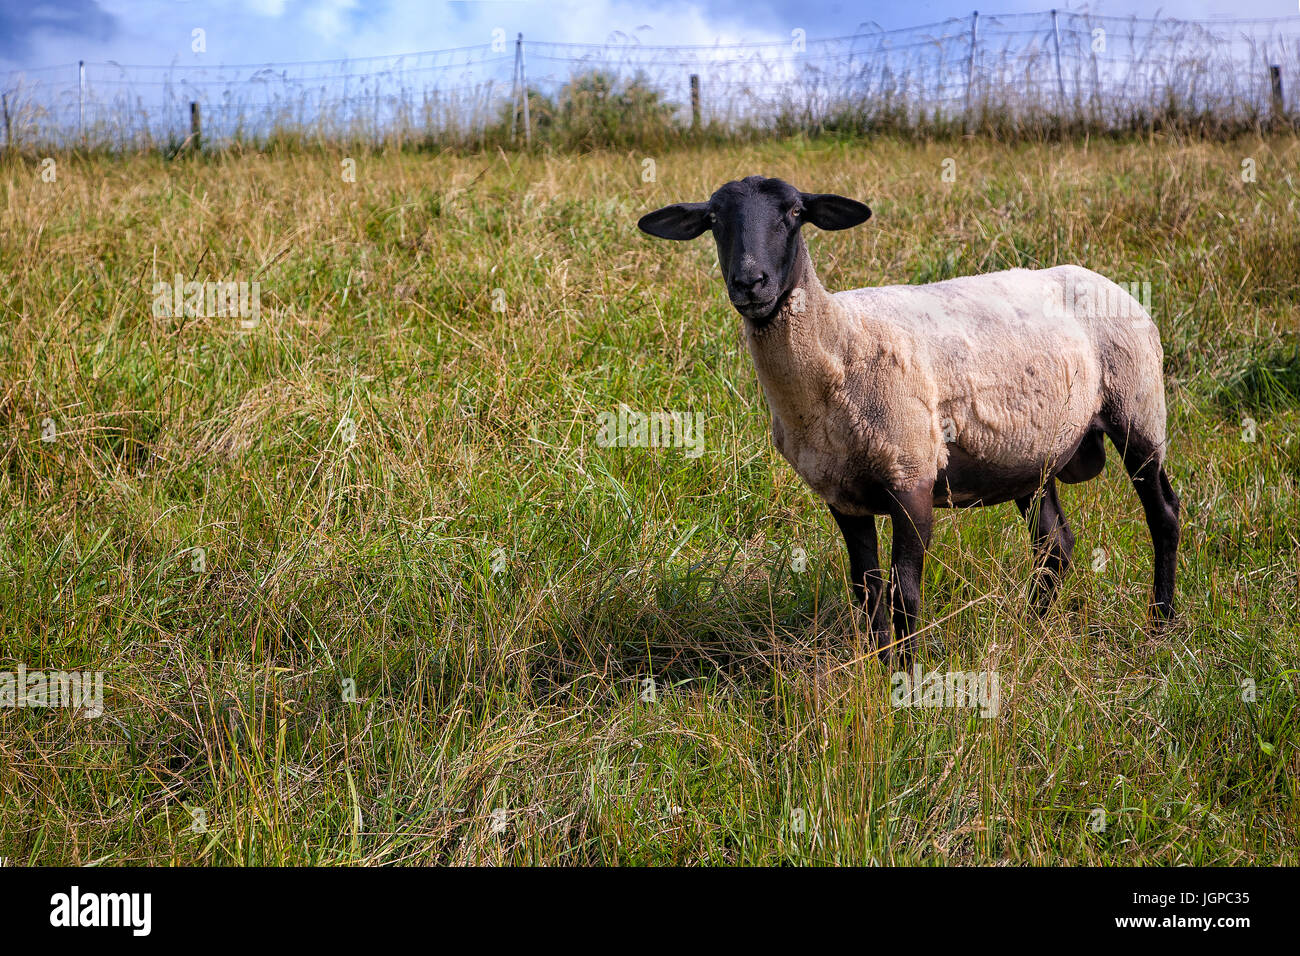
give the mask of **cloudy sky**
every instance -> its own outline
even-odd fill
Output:
[[[87,61],[188,66],[276,62],[384,55],[487,43],[496,28],[542,41],[603,42],[621,32],[648,44],[702,43],[788,39],[792,29],[804,29],[809,39],[853,33],[860,24],[873,23],[887,29],[969,15],[978,0],[673,0],[287,0],[0,0],[0,72]],[[1297,16],[1298,0],[1188,0],[1175,4],[1153,0],[1095,0],[1089,5],[1052,0],[999,0],[989,12],[1039,11],[1051,6],[1116,15],[1157,13],[1184,18],[1265,17]],[[206,31],[206,53],[192,53],[191,34],[196,27]]]

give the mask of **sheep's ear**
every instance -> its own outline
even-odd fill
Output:
[[[809,194],[803,193],[801,199],[804,220],[824,230],[840,230],[861,224],[871,217],[871,210],[861,202],[833,194]]]
[[[699,203],[682,203],[667,206],[645,215],[638,222],[638,227],[649,235],[670,240],[688,240],[698,237],[709,228],[709,204],[705,202]]]

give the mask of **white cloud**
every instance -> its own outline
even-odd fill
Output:
[[[246,0],[248,8],[258,15],[271,18],[277,18],[283,15],[287,5],[286,0]]]
[[[725,13],[711,14],[707,4],[686,0],[652,3],[641,0],[560,0],[553,2],[452,3],[445,0],[399,0],[363,4],[356,0],[210,0],[101,0],[98,6],[116,21],[117,30],[108,37],[33,35],[24,67],[79,60],[153,64],[205,64],[271,62],[388,55],[490,42],[492,29],[502,27],[511,39],[521,30],[527,40],[602,43],[619,35],[652,45],[697,44],[775,38],[753,28],[734,6]],[[199,61],[190,51],[190,30],[200,26],[207,31],[207,51]]]
[[[357,0],[318,0],[305,10],[302,18],[305,24],[317,37],[326,42],[334,43],[351,35],[352,29],[349,13],[358,9]]]

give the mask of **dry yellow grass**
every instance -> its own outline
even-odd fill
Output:
[[[644,155],[359,155],[353,184],[333,153],[218,154],[195,160],[59,158],[54,184],[29,163],[0,165],[0,501],[0,665],[105,671],[105,717],[26,709],[0,711],[0,855],[36,863],[741,862],[1295,863],[1300,812],[1295,715],[1299,498],[1296,139],[1215,144],[1156,141],[1039,145],[789,142],[654,155],[656,182],[642,182]],[[1011,507],[940,516],[924,583],[923,616],[949,650],[928,668],[999,673],[1000,713],[891,707],[891,677],[864,650],[847,603],[841,544],[826,512],[770,447],[765,409],[705,242],[669,249],[635,234],[639,213],[756,171],[867,200],[876,214],[862,229],[815,238],[811,251],[828,288],[925,280],[1015,266],[1079,262],[1122,281],[1147,281],[1166,348],[1174,482],[1185,505],[1179,625],[1156,637],[1143,630],[1151,553],[1139,506],[1114,461],[1098,482],[1064,491],[1079,563],[1055,611],[1041,622],[1022,613],[1028,536]],[[598,446],[596,415],[618,407],[704,413],[706,453]],[[174,277],[260,282],[261,323],[249,330],[230,317],[155,317],[151,288]]]

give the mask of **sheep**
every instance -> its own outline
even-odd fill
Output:
[[[721,186],[707,202],[673,204],[644,215],[637,226],[653,237],[685,241],[712,230],[730,302],[743,319],[743,335],[769,408],[775,447],[826,503],[847,545],[852,596],[866,612],[873,644],[882,658],[908,658],[916,649],[921,574],[935,507],[972,507],[1014,502],[1029,524],[1036,563],[1028,598],[1034,611],[1045,612],[1071,562],[1074,536],[1060,506],[1056,482],[1079,483],[1093,479],[1105,466],[1104,435],[1116,446],[1144,509],[1155,552],[1152,617],[1157,627],[1172,618],[1180,504],[1164,468],[1167,442],[1161,342],[1152,319],[1126,290],[1092,271],[1072,265],[1040,270],[1017,269],[914,286],[882,286],[828,294],[818,279],[800,230],[806,222],[828,231],[860,225],[872,215],[866,204],[837,195],[804,193],[780,179],[753,176]],[[876,516],[887,516],[893,525],[889,601],[878,562]]]

